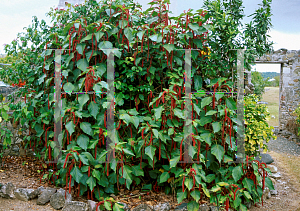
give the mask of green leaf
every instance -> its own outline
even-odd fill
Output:
[[[170,136],[174,134],[174,128],[172,127],[173,128],[169,128],[168,131],[168,136]]]
[[[71,136],[74,131],[75,133],[75,123],[74,125],[73,121],[69,121],[66,125],[66,129],[67,129],[70,135]]]
[[[232,174],[233,178],[235,181],[236,182],[240,179],[243,174],[242,167],[241,166],[237,166],[233,168],[235,169],[232,170]]]
[[[44,74],[38,79],[38,83],[39,85],[43,83],[45,78],[46,78],[46,74]]]
[[[254,182],[252,180],[245,177],[242,182],[244,186],[244,188],[245,186],[250,193],[252,192],[252,187],[254,184]]]
[[[163,183],[167,181],[170,177],[169,173],[167,172],[163,172],[160,177],[160,183]]]
[[[216,122],[212,123],[214,133],[216,133],[220,131],[221,129],[221,123],[219,122]]]
[[[80,94],[78,97],[79,105],[81,109],[86,103],[87,103],[89,99],[89,95],[87,94]]]
[[[82,55],[85,48],[86,44],[82,43],[80,43],[76,45],[76,49],[79,54]]]
[[[208,198],[210,198],[210,194],[206,187],[203,187],[202,189],[205,194]]]
[[[103,41],[101,42],[100,42],[98,46],[100,50],[102,50],[107,56],[108,54],[108,50],[103,50],[106,49],[113,49],[113,44],[109,41]]]
[[[139,117],[133,116],[131,116],[130,119],[131,123],[132,122],[136,129],[138,128],[140,120]]]
[[[154,113],[156,120],[160,119],[161,117],[162,112],[164,108],[165,107],[161,106],[155,109],[153,109],[154,111]]]
[[[204,125],[212,122],[212,118],[210,117],[204,117],[200,118],[200,123],[199,121],[200,126],[204,126]]]
[[[180,159],[180,156],[175,156],[177,157],[172,157],[174,158],[170,159],[170,168],[176,167],[176,166]]]
[[[93,34],[89,34],[80,41],[81,43],[85,41],[93,39],[92,38]]]
[[[123,170],[123,175],[122,176],[126,179],[131,180],[132,175],[131,177],[131,175],[132,171],[130,166],[126,165],[124,165]]]
[[[91,123],[87,122],[82,122],[81,124],[80,122],[80,127],[83,131],[85,133],[89,135],[93,136],[92,130]]]
[[[122,29],[126,28],[124,27],[128,25],[128,21],[124,20],[119,20],[119,25]]]
[[[129,27],[128,27],[124,29],[124,31],[125,37],[130,41],[128,42],[132,42],[133,38],[134,38],[133,33],[133,29]]]
[[[67,94],[71,95],[71,93],[75,88],[75,86],[71,83],[69,82],[65,84],[64,85],[63,87],[65,92],[71,92]]]
[[[89,177],[86,182],[88,186],[89,186],[91,191],[93,190],[93,189],[96,185],[96,181],[94,177]]]
[[[191,178],[186,178],[184,182],[184,185],[189,189],[187,190],[191,190],[193,187],[193,179]]]
[[[265,177],[265,183],[267,187],[271,190],[275,190],[274,186],[273,185],[272,181],[269,177]]]
[[[191,195],[195,200],[197,203],[200,199],[200,194],[201,194],[199,190],[195,190],[191,192]]]
[[[144,172],[141,168],[140,170],[140,166],[138,165],[136,166],[132,166],[132,173],[136,176],[144,176]]]
[[[152,160],[153,160],[153,156],[154,158],[156,148],[154,146],[150,145],[151,146],[147,146],[145,149],[145,154],[149,156],[151,159]]]
[[[210,147],[211,143],[211,133],[202,133],[200,136],[200,138],[206,142]]]
[[[95,34],[97,42],[101,41],[100,40],[104,34],[105,33],[99,30],[98,32],[95,32]]]
[[[142,41],[143,34],[144,36],[145,31],[139,31],[137,34],[137,35],[140,41],[141,39]]]
[[[212,193],[213,192],[216,192],[222,189],[217,185],[211,188]]]
[[[44,132],[43,128],[39,125],[41,124],[36,124],[35,127],[35,131],[37,132],[37,136],[40,137]]]
[[[217,101],[224,96],[224,93],[217,93],[215,94],[216,100]]]
[[[128,148],[127,150],[127,148],[123,148],[124,153],[134,156],[136,155],[132,152],[132,150]]]
[[[187,191],[183,192],[177,192],[177,198],[178,204],[182,202],[183,200],[183,199],[187,198]]]
[[[88,160],[85,155],[81,154],[79,154],[79,157],[83,164],[88,165],[89,165]]]
[[[113,211],[124,211],[123,207],[125,206],[117,203],[116,202],[113,206]]]
[[[214,110],[211,110],[207,112],[205,116],[212,115],[218,112]]]
[[[104,205],[107,210],[112,210],[111,207],[111,202],[107,201],[106,202],[105,200]]]
[[[158,135],[159,133],[157,129],[152,129],[154,135],[158,140],[159,136]]]
[[[89,65],[86,59],[84,58],[77,61],[77,67],[84,72],[87,71],[87,68]]]
[[[73,168],[72,169],[70,173],[72,177],[73,179],[74,177],[74,180],[78,183],[79,183],[81,178],[82,178],[83,174],[82,175],[81,171],[78,166],[76,166]]]
[[[199,204],[195,201],[190,201],[187,206],[188,210],[189,211],[198,211],[199,207]]]
[[[151,190],[152,188],[152,184],[143,184],[142,190]]]
[[[99,112],[99,108],[100,109],[98,105],[92,101],[89,105],[88,108],[89,111],[94,118],[97,119],[97,116]]]
[[[232,162],[233,162],[233,159],[230,157],[226,155],[224,155],[224,161],[225,163]]]
[[[82,149],[87,150],[87,149],[89,142],[89,137],[83,134],[82,133],[79,137],[78,135],[77,141],[78,147],[79,145]]]
[[[244,196],[248,199],[251,200],[252,200],[252,198],[249,192],[247,191],[243,191]]]
[[[230,110],[236,110],[237,109],[236,104],[236,102],[231,98],[227,98],[225,99],[226,105]]]
[[[194,86],[196,91],[197,91],[202,88],[202,82],[203,84],[202,77],[199,75],[194,75]]]
[[[169,53],[175,49],[174,44],[164,44],[163,46]]]
[[[144,95],[140,94],[139,95],[140,100],[144,100]]]
[[[93,177],[95,177],[99,182],[100,180],[101,174],[99,170],[94,169],[92,172]]]
[[[206,176],[206,181],[207,183],[211,183],[215,178],[215,175],[214,174],[210,174]]]
[[[203,99],[202,98],[201,105],[201,109],[208,105],[212,102],[212,97],[207,97]]]
[[[174,111],[174,115],[182,119],[186,119],[184,117],[183,111],[180,109],[176,108],[172,111]]]
[[[215,156],[220,163],[222,159],[225,152],[224,153],[224,149],[223,146],[216,144],[212,146],[211,151],[212,154],[215,155]]]

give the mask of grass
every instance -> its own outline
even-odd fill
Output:
[[[267,106],[270,113],[270,116],[268,120],[267,121],[270,126],[279,126],[279,87],[265,87],[265,92],[262,97],[262,100],[260,100],[268,103]],[[270,117],[273,116],[271,115],[275,116],[275,119]]]
[[[300,156],[289,155],[285,154],[277,153],[273,151],[269,152],[269,153],[273,158],[277,158],[277,162],[279,162],[279,166],[283,168],[289,175],[291,178],[291,183],[298,188],[299,188],[300,180],[300,176],[299,178],[300,172]]]

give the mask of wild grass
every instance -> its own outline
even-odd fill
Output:
[[[279,126],[279,87],[265,87],[265,92],[262,97],[262,100],[260,100],[268,103],[267,106],[270,113],[270,116],[267,121],[270,126]],[[273,116],[275,116],[275,118],[270,118]]]

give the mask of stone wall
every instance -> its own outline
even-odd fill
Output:
[[[267,54],[255,60],[259,62],[272,63],[281,63],[280,83],[279,88],[280,86],[279,118],[279,130],[289,130],[289,125],[295,121],[296,116],[293,115],[293,113],[298,106],[300,102],[300,50],[293,50],[281,49],[276,51],[271,54]]]

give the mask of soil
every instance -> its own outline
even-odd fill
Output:
[[[276,152],[272,151],[267,153],[270,154],[274,160],[275,161],[271,164],[277,166],[278,170],[279,171],[281,175],[281,179],[277,180],[277,189],[278,195],[273,196],[269,199],[265,200],[263,205],[263,207],[261,203],[257,203],[256,206],[251,207],[248,211],[282,211],[280,210],[289,211],[300,211],[300,202],[299,200],[300,196],[300,192],[299,183],[296,182],[294,176],[288,173],[284,167],[284,165],[279,159]],[[300,162],[300,158],[299,156],[299,160]]]
[[[282,158],[282,156],[288,156],[287,152],[281,152],[275,148],[270,147],[272,151],[268,152],[275,161],[271,164],[278,167],[278,171],[282,175],[281,179],[277,181],[277,187],[278,195],[274,196],[274,195],[269,199],[265,200],[263,206],[259,202],[249,210],[252,211],[278,211],[282,210],[289,211],[300,211],[300,189],[299,176],[292,173]],[[35,189],[41,186],[58,188],[44,180],[40,181],[41,176],[46,169],[43,168],[43,162],[33,157],[23,157],[7,156],[3,158],[4,164],[0,171],[0,183],[6,183],[10,182],[14,184],[16,188],[30,188]],[[152,206],[162,202],[169,202],[173,210],[177,205],[176,197],[174,201],[172,196],[167,196],[161,192],[157,193],[150,191],[149,194],[140,192],[140,190],[131,191],[125,190],[121,190],[120,195],[116,197],[116,199],[129,204],[133,207],[137,206],[138,204],[145,203]],[[50,211],[54,210],[49,204],[42,206],[36,205],[36,199],[26,202],[16,200],[0,198],[0,211],[20,210],[21,211],[35,210]],[[87,197],[77,197],[74,189],[72,189],[73,200],[78,201],[87,202]],[[300,163],[300,156],[296,153],[292,159]],[[278,144],[281,143],[287,145],[286,140],[278,139]],[[200,203],[208,203],[207,201],[203,201]],[[282,149],[278,145],[277,145],[278,149]],[[184,200],[183,203],[188,201]]]

